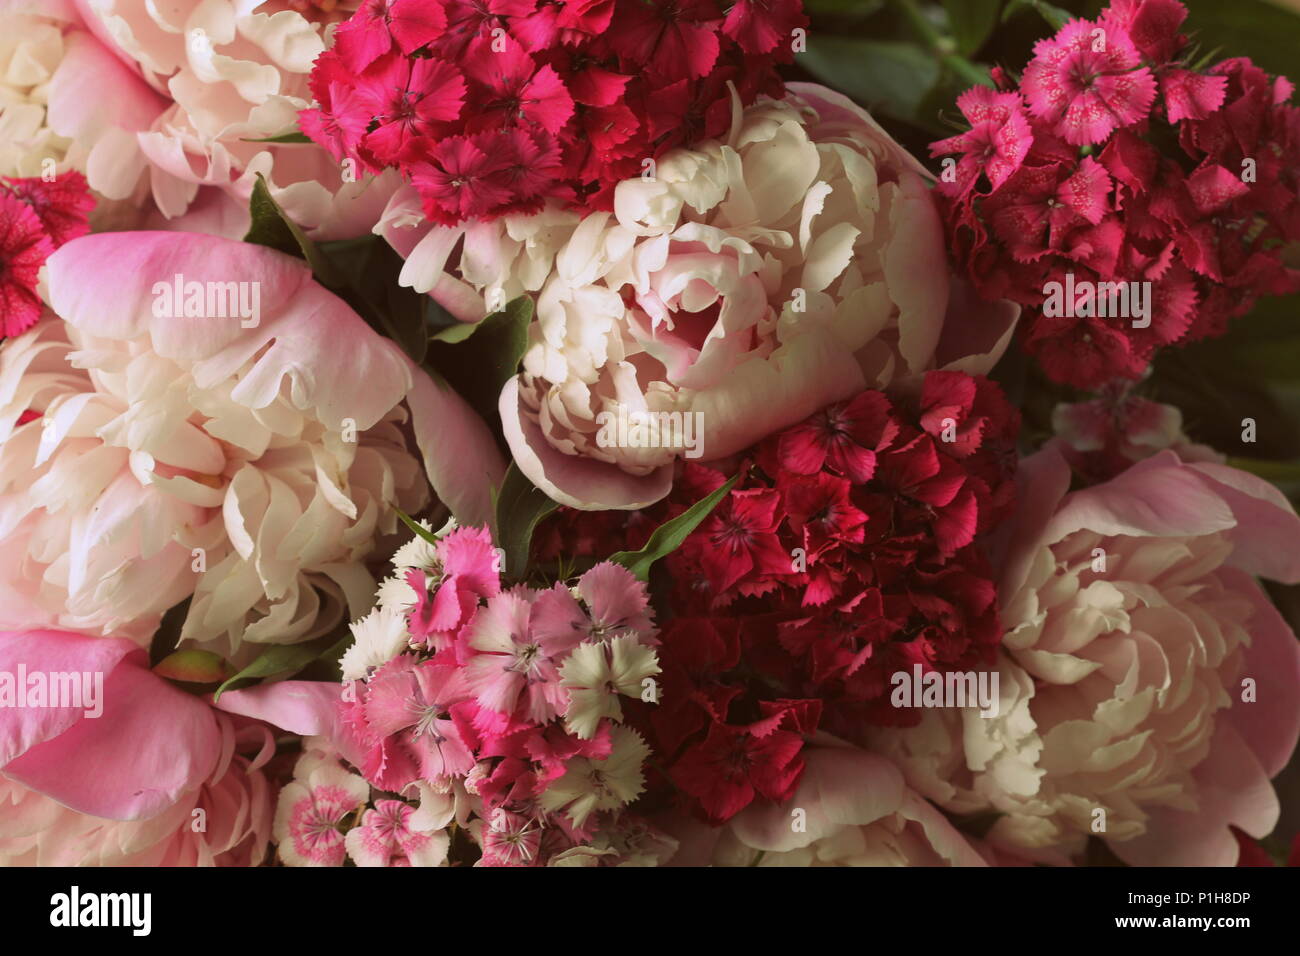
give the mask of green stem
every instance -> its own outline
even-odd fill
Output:
[[[914,0],[891,0],[892,4],[920,36],[931,53],[961,79],[970,84],[992,86],[992,82],[987,71],[955,52],[952,39],[943,35],[921,11]]]

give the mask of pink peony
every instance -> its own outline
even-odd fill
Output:
[[[1286,765],[1300,734],[1300,709],[1293,691],[1300,681],[1300,649],[1293,634],[1254,579],[1256,575],[1287,582],[1300,581],[1300,559],[1294,546],[1300,521],[1280,491],[1258,478],[1216,462],[1184,463],[1168,450],[1146,459],[1104,484],[1066,495],[1071,474],[1055,443],[1024,463],[1021,478],[1022,505],[1009,527],[1001,588],[1004,630],[999,715],[985,719],[973,711],[928,712],[917,729],[882,732],[877,743],[904,764],[911,784],[951,812],[1000,812],[988,838],[997,846],[1044,861],[1067,862],[1094,833],[1131,865],[1233,865],[1239,850],[1230,826],[1259,838],[1272,831],[1280,809],[1269,781]]]
[[[6,680],[0,683],[0,769],[5,777],[46,794],[71,809],[96,816],[125,820],[143,819],[159,813],[209,778],[218,764],[223,745],[223,730],[208,703],[171,685],[148,670],[146,654],[129,641],[117,638],[98,638],[52,630],[0,631],[0,673],[12,680],[14,700],[5,699]],[[44,688],[44,698],[35,697],[38,687]],[[63,675],[71,675],[75,689]]]
[[[503,463],[485,426],[458,397],[417,370],[392,342],[377,335],[341,301],[314,283],[305,263],[266,248],[192,233],[144,233],[88,235],[65,245],[48,260],[49,303],[58,315],[6,344],[0,362],[0,627],[52,626],[147,641],[164,610],[193,594],[182,636],[202,642],[224,638],[231,653],[243,643],[289,643],[322,633],[342,616],[359,617],[373,604],[374,583],[363,562],[379,536],[396,531],[396,507],[415,512],[426,503],[429,483],[456,515],[483,521]],[[212,293],[240,284],[241,306],[258,303],[252,319],[241,319],[231,298],[209,318],[167,305],[178,277],[208,292],[194,312],[209,312]],[[412,446],[403,425],[408,420],[424,460]]]
[[[264,775],[243,756],[235,755],[226,766],[213,772],[212,778],[186,793],[159,814],[143,820],[119,821],[77,813],[52,799],[0,775],[0,866],[251,866],[263,864],[271,831],[272,804],[270,786]]]

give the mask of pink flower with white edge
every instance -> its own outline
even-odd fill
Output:
[[[367,778],[385,789],[398,793],[417,780],[432,781],[467,775],[475,763],[466,735],[450,713],[453,705],[459,703],[465,695],[466,676],[456,668],[430,661],[419,662],[411,655],[401,655],[378,669],[365,683],[361,697],[350,707],[349,718],[365,751],[360,766]]]
[[[627,568],[607,560],[595,566],[581,576],[573,589],[557,586],[539,594],[535,600],[531,625],[531,632],[545,638],[560,638],[576,633],[585,641],[607,641],[620,636],[651,641],[656,633],[646,588]]]
[[[679,840],[680,849],[668,865],[765,866],[988,866],[985,860],[945,816],[905,784],[901,771],[885,758],[853,747],[822,733],[805,750],[806,768],[794,795],[782,804],[754,803],[717,830],[691,821],[659,820],[660,825]]]
[[[1130,865],[1234,865],[1239,851],[1232,826],[1258,838],[1272,832],[1280,807],[1269,781],[1286,765],[1300,735],[1300,706],[1293,691],[1300,679],[1300,646],[1254,578],[1300,582],[1300,559],[1294,546],[1300,521],[1286,498],[1268,482],[1219,463],[1181,461],[1169,450],[1148,458],[1105,483],[1067,494],[1071,473],[1057,445],[1051,444],[1021,465],[1021,506],[1008,528],[1001,586],[1004,625],[1001,702],[995,719],[972,713],[927,714],[919,728],[882,735],[916,788],[953,812],[999,811],[988,840],[1000,847],[1043,862],[1068,862],[1094,833]]]
[[[345,835],[351,824],[351,820],[369,799],[370,787],[363,778],[344,769],[332,755],[309,751],[301,757],[295,767],[293,781],[285,786],[278,798],[273,831],[281,860],[288,866],[330,867],[343,865],[347,853]]]
[[[396,509],[419,510],[431,485],[455,515],[481,521],[505,466],[486,426],[457,395],[420,373],[392,342],[377,335],[345,303],[315,283],[304,262],[263,247],[198,234],[146,233],[88,235],[65,244],[48,259],[48,301],[56,316],[6,344],[0,366],[0,626],[51,626],[148,640],[164,610],[193,594],[182,636],[197,641],[225,640],[232,654],[244,643],[289,643],[322,633],[343,616],[359,617],[373,604],[375,584],[363,562],[379,536],[397,531]]]
[[[161,5],[132,0],[76,0],[88,28],[158,95],[162,105],[144,126],[121,127],[110,109],[98,121],[109,126],[117,151],[112,177],[91,185],[110,195],[126,194],[147,168],[153,201],[166,218],[182,216],[204,187],[212,187],[245,210],[259,174],[265,177],[277,201],[297,223],[322,238],[351,237],[370,230],[399,180],[393,172],[373,179],[351,164],[339,164],[315,144],[258,142],[297,130],[297,115],[314,101],[308,78],[314,60],[329,44],[333,25],[347,18],[357,4],[286,4],[267,0],[178,0]],[[97,73],[83,70],[78,78],[83,86],[97,83]]]
[[[423,833],[412,828],[412,818],[415,808],[399,800],[377,800],[374,807],[363,812],[360,825],[346,832],[345,843],[348,855],[359,866],[368,867],[402,866],[435,867],[446,863],[450,842],[449,836],[443,832]]]
[[[475,617],[466,634],[467,652],[470,656],[465,668],[465,681],[481,706],[507,720],[521,702],[528,720],[543,724],[563,712],[566,697],[560,684],[559,665],[581,638],[577,632],[540,635],[530,627],[533,597],[530,593],[513,590],[493,596]]]

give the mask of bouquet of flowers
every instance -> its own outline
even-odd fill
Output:
[[[1300,770],[1300,645],[1293,630],[1300,573],[1300,426],[1273,385],[1293,381],[1297,334],[1279,320],[1300,290],[1300,118],[1290,81],[1247,58],[1206,50],[1196,3],[1115,0],[1088,19],[1038,1],[805,5],[798,0],[180,0],[0,1],[0,510],[0,862],[11,865],[356,866],[1268,865],[1285,857],[1300,820],[1276,795]],[[903,45],[924,75],[891,75],[871,58]]]

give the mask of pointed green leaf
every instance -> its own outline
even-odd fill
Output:
[[[650,569],[654,562],[676,550],[732,489],[740,477],[739,473],[709,495],[694,504],[687,511],[657,527],[641,550],[633,552],[621,551],[610,556],[610,560],[627,568],[640,580],[647,581]]]
[[[337,268],[296,223],[291,220],[272,196],[264,177],[259,172],[250,200],[250,227],[243,241],[262,245],[305,259],[311,267],[314,277],[324,285],[332,289],[338,289],[344,285],[344,278]]]
[[[288,132],[270,137],[262,138],[245,138],[240,141],[255,143],[288,144],[310,144],[314,142],[311,139],[301,132],[297,130],[293,130]]]
[[[296,672],[332,650],[340,641],[337,633],[331,633],[312,640],[296,644],[267,646],[253,662],[223,682],[214,693],[213,703],[237,681],[267,677]]]
[[[400,520],[413,532],[419,537],[431,544],[436,545],[439,540],[433,533],[422,526],[412,518],[399,509],[394,509]]]
[[[500,489],[494,493],[494,523],[492,529],[493,541],[505,551],[504,570],[515,580],[523,580],[526,576],[529,563],[531,539],[537,524],[559,506],[533,485],[512,461],[508,469]]]

